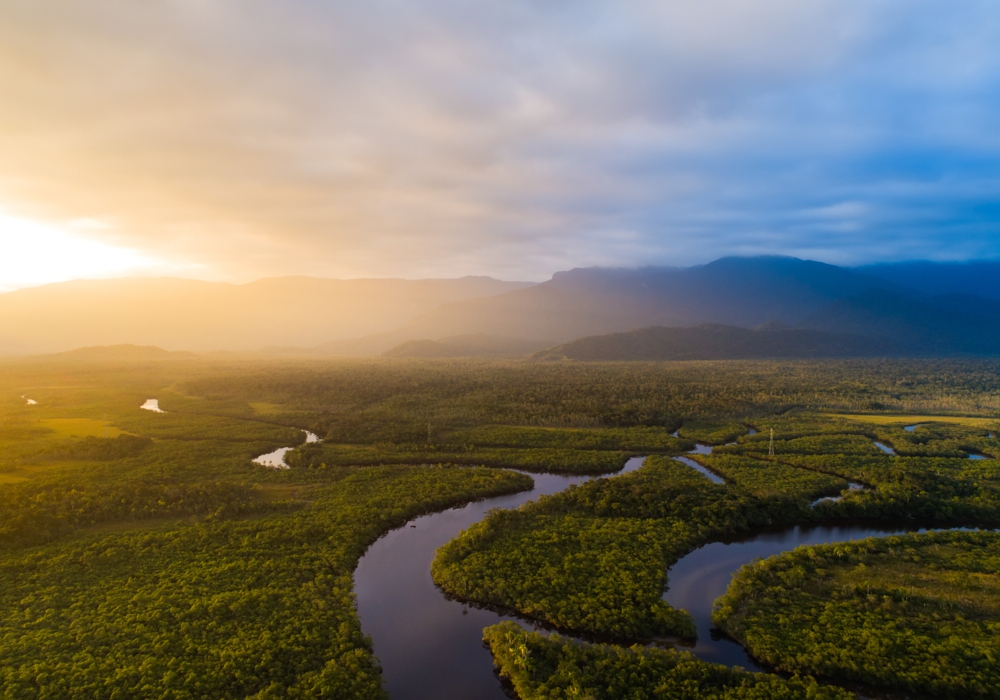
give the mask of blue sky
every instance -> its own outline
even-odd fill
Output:
[[[363,3],[170,0],[155,3],[10,1],[0,8],[0,209],[0,244],[23,238],[24,221],[80,240],[120,262],[117,268],[82,268],[62,274],[169,274],[239,280],[283,274],[420,277],[489,274],[504,278],[543,279],[556,270],[589,265],[696,264],[729,254],[783,253],[843,264],[912,259],[1000,258],[1000,10],[994,2],[723,0],[661,2],[381,0]],[[18,270],[37,265],[39,246],[21,245]]]

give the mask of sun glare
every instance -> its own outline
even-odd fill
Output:
[[[4,291],[79,278],[117,276],[140,272],[162,264],[158,261],[132,249],[115,246],[92,240],[75,232],[41,222],[0,213],[0,291]]]

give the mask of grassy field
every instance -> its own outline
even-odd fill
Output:
[[[991,417],[973,416],[927,415],[889,415],[867,414],[825,414],[832,418],[876,425],[910,425],[926,423],[941,423],[965,425],[974,427],[995,428],[1000,426],[1000,416]]]
[[[112,425],[109,421],[86,418],[49,418],[39,420],[38,424],[43,428],[53,431],[58,438],[91,437],[113,438],[125,433]]]

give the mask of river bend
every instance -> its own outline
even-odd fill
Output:
[[[421,517],[383,535],[364,553],[353,576],[357,607],[364,633],[371,638],[374,651],[382,666],[384,683],[393,700],[503,700],[508,697],[494,672],[493,659],[482,640],[483,629],[504,620],[513,620],[531,630],[534,625],[522,619],[449,599],[434,584],[429,571],[437,549],[496,508],[515,508],[540,496],[555,493],[595,477],[531,474],[536,484],[530,491],[483,500]],[[849,525],[845,526],[796,526],[754,534],[735,541],[709,543],[681,558],[668,571],[669,586],[662,597],[671,605],[693,614],[699,636],[694,646],[684,647],[706,661],[760,670],[740,645],[723,637],[712,629],[711,614],[716,598],[723,594],[736,571],[745,564],[805,545],[826,544],[905,532],[899,528]],[[637,470],[645,460],[644,456],[630,459],[620,474]],[[712,448],[700,444],[692,453],[707,454]],[[681,459],[691,467],[705,469],[692,460]]]

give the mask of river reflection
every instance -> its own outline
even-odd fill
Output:
[[[706,545],[681,558],[668,572],[668,589],[662,598],[672,606],[689,611],[697,624],[698,641],[690,651],[706,661],[741,666],[748,669],[763,670],[751,660],[741,645],[713,633],[711,614],[716,599],[724,594],[735,572],[741,567],[759,558],[765,558],[791,550],[800,545],[825,544],[907,532],[903,529],[848,525],[810,527],[796,526],[779,531],[762,533],[744,540],[730,543],[717,542]]]
[[[482,644],[483,629],[511,617],[465,605],[446,598],[431,580],[430,568],[436,550],[471,525],[482,520],[492,508],[515,508],[542,495],[553,494],[593,477],[532,474],[536,486],[531,491],[489,499],[415,519],[402,528],[389,532],[372,545],[360,561],[354,575],[358,611],[364,633],[371,636],[375,653],[382,666],[385,686],[393,700],[432,700],[503,699],[507,697],[493,671],[492,655]],[[621,474],[639,469],[645,457],[629,459]]]
[[[482,630],[503,620],[514,620],[529,630],[532,623],[449,599],[435,586],[429,572],[436,550],[471,525],[482,520],[493,508],[515,508],[542,495],[555,493],[592,478],[533,473],[535,486],[531,491],[489,499],[416,519],[384,535],[367,550],[354,573],[354,589],[363,632],[371,638],[374,651],[382,666],[384,684],[393,700],[503,700],[508,698],[494,672],[492,655],[482,642]],[[708,544],[680,559],[668,572],[668,588],[662,597],[671,605],[691,613],[697,625],[698,641],[687,650],[708,661],[762,671],[738,644],[712,632],[711,613],[715,600],[724,593],[734,573],[745,564],[805,545],[824,544],[906,532],[898,527],[847,526],[795,527],[761,533],[737,542]],[[621,474],[639,469],[645,458],[630,459]],[[705,446],[694,454],[710,453],[711,447]]]

